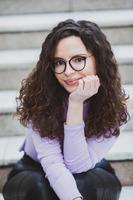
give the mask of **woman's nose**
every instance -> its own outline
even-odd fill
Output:
[[[66,69],[64,73],[66,74],[64,75],[68,75],[67,76],[73,73],[75,73],[75,71],[71,66],[68,61],[66,64]]]

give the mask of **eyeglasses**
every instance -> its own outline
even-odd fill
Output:
[[[86,65],[86,60],[87,58],[92,56],[93,55],[88,56],[82,55],[75,55],[77,56],[73,56],[70,60],[67,61],[61,58],[55,58],[52,65],[52,68],[56,74],[60,74],[64,72],[65,72],[67,66],[67,62],[68,62],[71,68],[75,71],[80,71],[84,69]]]

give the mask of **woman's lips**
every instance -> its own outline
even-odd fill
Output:
[[[80,78],[78,79],[69,80],[65,81],[66,84],[70,86],[77,85],[78,81]]]

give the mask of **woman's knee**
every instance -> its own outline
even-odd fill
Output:
[[[34,172],[32,175],[32,178],[33,180],[31,188],[28,194],[28,200],[29,200],[30,197],[31,199],[32,200],[37,200],[35,199],[42,200],[59,200],[57,196],[51,187],[48,180],[45,177],[43,173]]]
[[[43,200],[47,199],[49,200],[51,189],[47,180],[43,174],[37,171],[23,171],[17,174],[8,181],[7,182],[4,187],[3,190],[3,195],[5,199],[12,200],[19,200],[17,199],[24,200],[31,200],[29,199],[36,200],[36,199],[40,200],[44,199]]]
[[[109,172],[105,170],[100,168],[96,168],[96,169],[89,170],[88,172],[75,175],[74,176],[78,187],[85,200],[91,199],[91,200],[95,199],[94,200],[100,199],[105,200],[111,199],[109,200],[115,200],[119,199],[120,192],[121,190],[121,186],[119,181],[115,175],[110,173]]]
[[[56,199],[58,200],[58,198],[55,197],[57,197],[55,193],[51,187],[48,180],[45,178],[44,174],[35,172],[32,175],[32,180],[33,178],[30,190],[28,192],[28,196],[29,198],[27,199],[31,198],[33,200],[37,200],[35,199],[42,200],[52,200],[50,199],[56,200]]]

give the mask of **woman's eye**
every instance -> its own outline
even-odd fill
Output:
[[[64,65],[64,62],[62,60],[58,60],[54,62],[54,63],[56,67],[59,66]]]
[[[73,60],[78,63],[79,63],[85,60],[85,57],[77,57]]]

